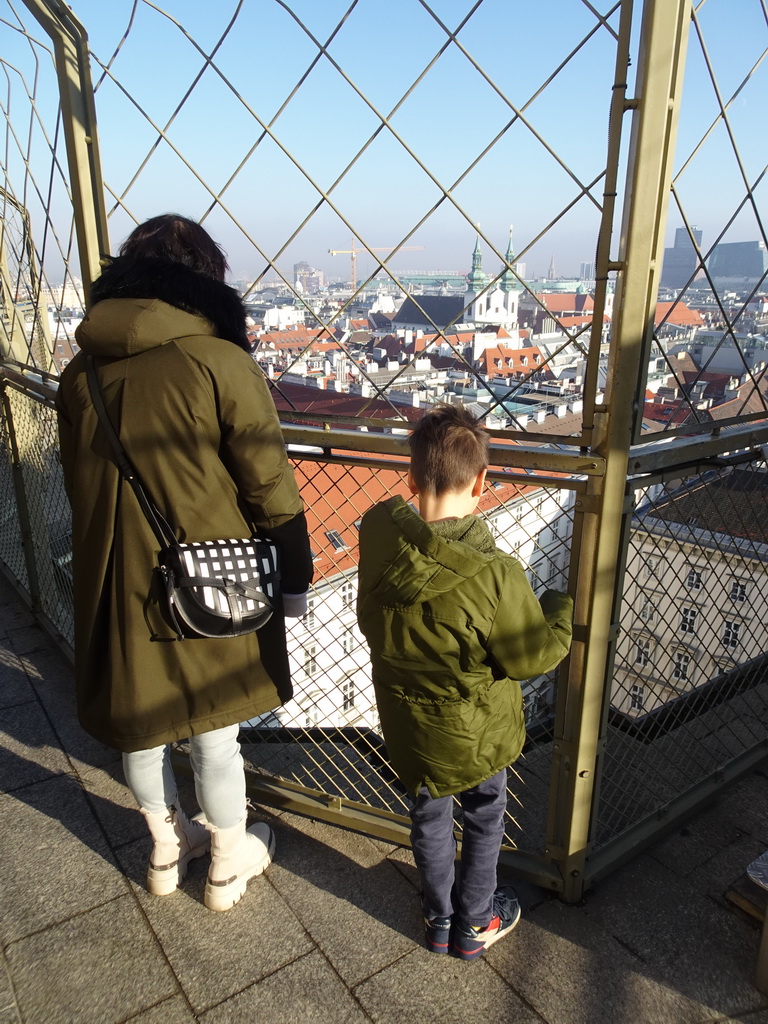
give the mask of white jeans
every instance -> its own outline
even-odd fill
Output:
[[[231,828],[246,816],[245,776],[238,738],[239,724],[190,737],[190,762],[193,770],[197,801],[207,820],[218,828]],[[170,760],[170,745],[122,754],[124,772],[127,784],[140,808],[150,813],[163,812],[169,806],[178,804],[178,792]]]

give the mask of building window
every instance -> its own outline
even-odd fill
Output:
[[[644,710],[645,706],[645,686],[638,684],[632,684],[630,688],[630,706],[632,710]]]
[[[685,585],[688,589],[695,590],[700,590],[702,586],[702,576],[700,572],[694,568],[690,568],[686,578]]]
[[[655,620],[656,610],[654,605],[650,598],[643,596],[640,612],[640,618],[649,623],[653,623]]]
[[[560,572],[559,566],[556,560],[551,563],[549,568],[548,575],[548,582],[552,584],[558,576]]]
[[[658,560],[655,558],[647,558],[645,564],[645,574],[646,578],[651,578],[657,576],[657,568]]]
[[[342,711],[349,711],[353,709],[355,705],[356,691],[355,683],[350,679],[346,679],[341,683],[342,703]]]
[[[337,530],[326,531],[326,536],[333,546],[335,550],[342,550],[347,548],[348,546],[343,539]]]
[[[697,609],[691,608],[682,608],[681,613],[681,617],[679,631],[683,633],[695,633],[697,613]]]
[[[682,680],[687,680],[689,677],[689,669],[691,660],[691,656],[687,653],[677,651],[674,656],[674,662],[673,675],[675,679]]]
[[[307,604],[307,610],[302,617],[303,624],[309,629],[314,628],[316,624],[316,616],[315,612],[316,604],[316,599],[313,597],[308,597]]]
[[[734,648],[738,646],[741,623],[730,620],[725,620],[722,641],[723,646]]]
[[[342,635],[341,640],[343,651],[348,654],[353,651],[355,644],[353,631],[350,629],[346,629]]]
[[[519,520],[523,517],[524,511],[524,507],[522,504],[518,504],[518,505],[514,507],[514,513],[515,519]]]
[[[354,603],[354,584],[350,581],[345,581],[340,588],[340,592],[343,603],[350,608]]]
[[[317,646],[314,644],[304,648],[303,652],[304,668],[305,675],[309,677],[314,677],[317,673],[318,669],[317,660]]]
[[[650,639],[642,638],[638,638],[636,642],[635,660],[635,664],[644,667],[648,665],[650,661],[651,643]]]
[[[742,603],[746,600],[747,588],[747,584],[734,579],[731,584],[731,588],[729,596],[731,600],[738,603]]]

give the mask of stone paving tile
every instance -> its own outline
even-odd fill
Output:
[[[730,885],[742,875],[748,865],[766,849],[764,844],[747,835],[743,836],[721,849],[713,848],[710,858],[699,865],[694,875],[690,872],[686,874],[689,883],[693,884],[697,892],[708,895],[717,902],[733,911],[733,904],[725,898],[725,894]]]
[[[80,770],[79,775],[82,786],[88,794],[95,813],[107,835],[109,843],[115,848],[142,838],[146,840],[148,855],[150,847],[149,835],[144,818],[137,809],[135,801],[124,781],[121,761],[115,761],[101,767],[87,767]]]
[[[83,730],[77,719],[74,678],[72,670],[63,657],[50,646],[21,655],[21,662],[30,679],[38,698],[53,722],[60,742],[75,766],[97,766],[120,760],[120,752],[102,744]]]
[[[745,829],[732,817],[726,814],[720,801],[716,801],[698,815],[650,847],[649,851],[653,859],[678,874],[685,877],[694,873],[711,858],[714,852],[739,841],[745,834]]]
[[[29,609],[7,579],[3,576],[0,580],[0,622],[2,622],[2,633],[7,634],[15,630],[24,629],[31,627],[38,628],[34,617]]]
[[[768,781],[761,773],[754,773],[740,780],[738,784],[711,802],[686,823],[652,846],[652,857],[681,875],[690,875],[711,858],[713,851],[738,841],[745,835],[752,835],[764,850],[768,845],[768,822],[765,810]]]
[[[17,622],[6,622],[5,609],[3,609],[3,621],[6,635],[11,643],[15,652],[20,655],[25,655],[40,651],[49,652],[53,650],[52,642],[48,635],[31,616],[20,616]]]
[[[8,793],[71,771],[71,764],[60,746],[55,733],[43,709],[36,699],[23,704],[0,708],[0,792]]]
[[[302,820],[298,828],[291,827],[284,817],[277,829],[278,854],[269,878],[347,984],[354,984],[402,956],[421,940],[421,917],[416,892],[381,850],[364,837],[317,822]]]
[[[183,996],[177,996],[162,1002],[150,1009],[129,1018],[124,1024],[197,1024],[199,1018],[193,1014]]]
[[[764,1009],[756,1012],[748,1012],[725,1018],[717,1018],[716,1024],[768,1024],[768,1009]],[[703,1021],[702,1024],[710,1024]]]
[[[6,951],[23,1019],[31,1024],[116,1024],[178,992],[178,985],[158,949],[144,918],[131,895],[127,894],[91,911],[12,944]]]
[[[142,840],[117,850],[117,856],[123,865],[158,940],[195,1012],[199,1014],[308,952],[313,944],[304,929],[267,879],[273,868],[265,875],[252,879],[243,900],[226,913],[214,913],[204,908],[203,897],[209,860],[206,856],[193,862],[181,889],[166,897],[152,897],[145,891],[144,879],[150,846],[148,841]]]
[[[15,995],[5,955],[0,950],[0,1024],[21,1024],[21,1018],[18,1011]]]
[[[710,1018],[761,1008],[764,1001],[753,985],[752,977],[760,933],[739,915],[699,891],[686,879],[681,879],[645,853],[604,880],[587,897],[586,914],[638,955],[643,962],[646,974],[704,1005],[711,1011]]]
[[[0,708],[30,701],[36,699],[34,690],[20,660],[11,647],[6,639],[0,636]]]
[[[311,952],[255,985],[251,986],[200,1017],[201,1024],[242,1024],[247,1021],[262,1024],[286,1024],[290,1022],[305,1024],[370,1024],[370,1018],[360,1007],[323,957],[317,952]],[[403,1017],[400,1024],[416,1018]]]
[[[449,956],[438,956],[421,949],[417,949],[353,989],[354,994],[376,1024],[403,1024],[417,1021],[424,1024],[541,1024],[541,1017],[521,1000],[518,996],[492,968],[482,960],[468,963]]]
[[[5,943],[17,939],[99,905],[126,891],[125,885],[77,781],[65,774],[25,788],[11,795],[0,795],[0,924],[0,937]]]
[[[522,920],[515,931],[501,940],[486,953],[485,960],[550,1024],[686,1024],[697,1024],[704,1019],[704,1012],[699,1004],[648,974],[645,964],[626,950],[618,941],[590,920],[584,909],[567,906],[555,898],[548,898],[524,912]]]

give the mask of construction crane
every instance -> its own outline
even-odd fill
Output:
[[[375,247],[355,246],[353,237],[350,250],[340,250],[328,249],[330,255],[350,255],[350,268],[352,293],[354,293],[357,287],[357,254],[363,252],[391,252],[394,247]],[[403,246],[396,249],[396,253],[407,251],[414,251],[423,250],[424,246],[419,245],[415,246]]]

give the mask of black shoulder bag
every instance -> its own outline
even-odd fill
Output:
[[[182,543],[146,491],[125,452],[105,407],[92,355],[86,355],[88,385],[96,412],[113,448],[121,475],[131,486],[160,546],[155,573],[160,577],[164,617],[180,641],[186,638],[235,637],[258,630],[271,618],[279,589],[278,547],[271,539],[262,537]]]

